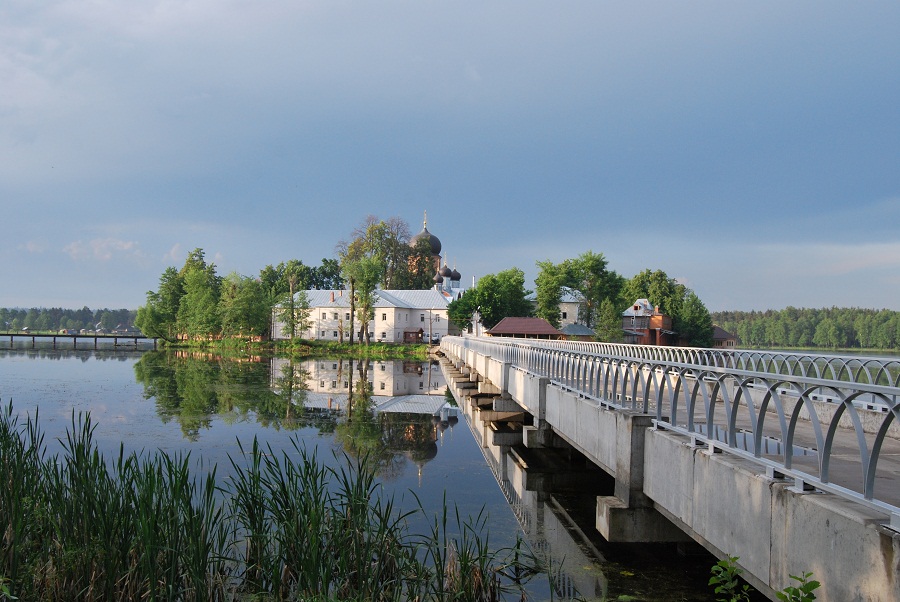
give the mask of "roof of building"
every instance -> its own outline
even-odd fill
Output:
[[[516,336],[522,336],[526,335],[535,336],[562,336],[562,333],[545,320],[541,318],[531,317],[506,317],[487,332],[494,336],[501,336],[505,335]]]
[[[445,294],[434,289],[422,290],[386,290],[376,289],[376,299],[374,307],[379,308],[393,307],[410,309],[445,308],[451,299]],[[346,290],[321,290],[315,289],[305,291],[311,308],[333,307],[338,308],[350,308],[350,292]]]
[[[622,316],[628,317],[635,316],[651,316],[656,314],[655,308],[648,299],[637,299],[629,308],[622,312]]]
[[[561,292],[560,303],[580,303],[582,299],[579,294],[568,288],[563,288]]]
[[[560,328],[560,332],[567,336],[594,336],[594,331],[585,325],[575,323],[571,323]]]
[[[411,238],[409,245],[415,247],[419,240],[424,238],[424,239],[428,240],[431,248],[432,255],[440,255],[442,246],[440,240],[433,234],[428,231],[426,221],[426,225],[423,225],[423,230],[419,233]]]
[[[716,325],[713,325],[713,340],[721,340],[736,339],[737,337],[727,331]]]

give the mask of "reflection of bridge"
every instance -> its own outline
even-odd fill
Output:
[[[900,362],[886,360],[740,351],[726,351],[583,343],[446,337],[440,348],[465,376],[452,378],[454,388],[484,410],[485,437],[517,439],[528,448],[572,447],[615,478],[614,491],[596,498],[596,527],[608,541],[675,541],[689,536],[720,557],[736,555],[748,581],[770,597],[790,583],[790,576],[812,571],[823,586],[817,593],[822,600],[900,599],[900,533],[900,443],[894,418],[900,418]]]

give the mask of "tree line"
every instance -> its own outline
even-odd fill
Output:
[[[85,306],[79,310],[59,308],[0,308],[0,329],[7,331],[20,331],[25,328],[33,331],[88,330],[93,331],[101,328],[109,331],[122,327],[129,327],[133,325],[136,314],[136,310],[106,308],[93,310]]]
[[[729,311],[713,312],[712,317],[716,324],[738,337],[741,346],[748,347],[764,346],[769,347],[891,349],[900,349],[900,312],[884,309],[840,308],[836,307],[816,309],[789,307],[782,310],[750,311]]]
[[[340,326],[341,335],[348,331],[352,344],[354,331],[368,334],[367,324],[373,312],[377,289],[426,289],[431,287],[434,270],[429,242],[421,239],[413,246],[408,224],[398,217],[383,220],[371,215],[352,231],[350,240],[339,242],[336,249],[338,259],[323,258],[319,266],[310,266],[296,259],[264,267],[256,278],[235,273],[223,277],[218,274],[214,263],[207,262],[204,251],[199,248],[191,252],[181,268],[169,267],[161,275],[158,289],[147,293],[147,303],[138,309],[135,323],[145,334],[169,341],[226,337],[269,338],[273,313],[284,324],[291,339],[306,330],[309,312],[305,291],[313,289],[341,289],[349,285],[351,293],[351,319],[349,324]]]
[[[257,277],[244,276],[234,272],[224,277],[217,274],[216,264],[206,262],[204,250],[197,248],[190,253],[181,269],[168,267],[160,277],[158,290],[147,292],[146,304],[138,308],[135,323],[144,334],[172,342],[182,339],[203,339],[225,337],[266,338],[269,334],[273,307],[292,298],[294,292],[311,288],[340,288],[343,284],[338,263],[332,259],[323,259],[320,266],[308,266],[296,259],[263,268]]]
[[[647,269],[628,279],[610,269],[604,254],[588,251],[557,264],[549,261],[538,261],[539,274],[535,280],[536,291],[525,290],[523,272],[516,268],[483,277],[460,298],[450,303],[449,316],[462,328],[470,328],[473,313],[477,310],[485,327],[490,329],[506,316],[538,316],[558,328],[561,322],[560,303],[566,298],[578,302],[578,323],[592,329],[597,340],[608,342],[623,342],[622,312],[638,299],[646,298],[672,319],[674,329],[682,345],[711,347],[713,330],[711,315],[695,293],[660,270]]]

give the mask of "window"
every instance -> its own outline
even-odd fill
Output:
[[[333,314],[333,319],[336,320],[338,319],[338,314],[339,313],[335,312]]]
[[[381,371],[385,371],[386,369],[386,365],[383,363],[381,363],[380,366]]]
[[[380,334],[380,338],[385,339],[386,337],[386,332],[381,332]]]
[[[337,364],[335,363],[333,363],[332,366],[333,369],[337,369]]]
[[[326,312],[322,312],[322,316],[321,316],[323,320],[326,319],[327,319],[327,314]]]
[[[320,380],[320,387],[323,388],[325,387],[325,382],[324,380]]]
[[[325,332],[326,331],[322,330],[320,335],[323,339],[325,336]]]
[[[338,331],[334,330],[336,331],[333,331],[333,338],[337,338],[338,336]]]
[[[440,322],[441,315],[436,315],[434,319],[435,322]]]
[[[382,313],[382,321],[386,321],[387,317],[386,313]]]
[[[350,314],[351,313],[347,312],[345,314],[345,320],[350,320]]]
[[[380,389],[383,390],[385,389],[385,384],[386,383],[382,382],[380,384]]]
[[[419,390],[423,390],[423,382],[421,381],[419,381]]]
[[[561,311],[561,318],[563,319],[567,319],[567,312],[563,311],[562,313]]]
[[[331,387],[332,389],[337,388],[337,382],[333,380],[332,382],[331,380]]]
[[[343,386],[345,389],[348,388],[348,381],[346,380],[344,381],[343,382]]]
[[[420,315],[420,321],[423,322],[425,321],[425,314],[423,313],[421,314]]]

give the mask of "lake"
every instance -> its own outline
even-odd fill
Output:
[[[98,446],[108,456],[136,451],[188,452],[207,466],[217,465],[217,479],[228,478],[231,458],[241,459],[239,440],[246,448],[254,437],[274,451],[290,449],[292,437],[332,465],[344,452],[352,457],[367,454],[376,462],[382,490],[408,509],[420,502],[427,513],[411,526],[424,529],[446,502],[465,516],[486,512],[491,546],[511,546],[523,532],[533,548],[553,561],[557,568],[554,598],[657,600],[713,600],[706,583],[713,558],[692,548],[687,555],[672,546],[609,545],[591,533],[591,496],[561,495],[553,499],[516,499],[497,484],[489,459],[496,454],[483,453],[463,417],[453,419],[446,405],[446,384],[438,362],[367,361],[322,358],[300,361],[271,357],[226,358],[213,353],[181,351],[73,350],[21,341],[0,350],[0,398],[4,406],[11,401],[19,420],[37,414],[51,453],[60,449],[58,441],[78,414],[90,413]],[[550,587],[546,579],[530,584],[529,591],[535,599],[550,599]]]

